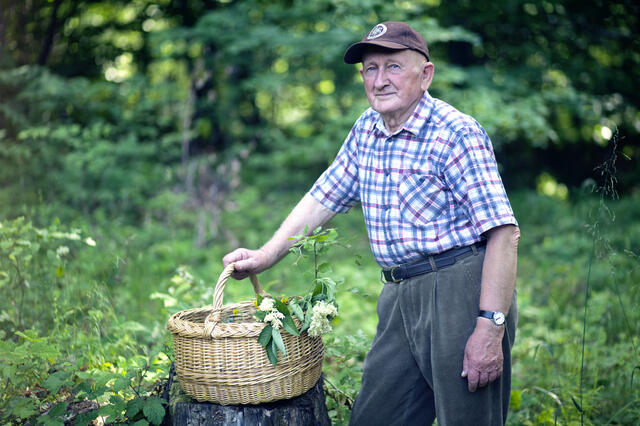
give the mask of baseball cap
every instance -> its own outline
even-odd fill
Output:
[[[344,57],[344,61],[349,64],[354,64],[362,61],[362,56],[366,48],[370,46],[376,46],[387,49],[396,50],[412,49],[422,54],[429,60],[429,51],[425,39],[407,24],[403,22],[387,21],[376,25],[373,29],[366,34],[361,41],[351,45],[346,51]]]

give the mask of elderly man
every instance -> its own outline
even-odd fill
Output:
[[[498,425],[506,422],[510,391],[510,353],[516,326],[515,281],[519,230],[498,172],[490,139],[477,121],[427,93],[435,72],[424,37],[402,22],[386,22],[376,25],[362,40],[348,47],[343,60],[350,64],[362,62],[361,73],[370,108],[359,117],[334,161],[292,211],[272,238],[260,250],[237,249],[223,258],[224,265],[236,261],[236,279],[268,269],[286,255],[291,244],[289,237],[300,233],[307,225],[312,230],[359,202],[363,210],[373,255],[381,266],[384,283],[378,302],[378,328],[364,365],[363,382],[351,416],[351,425],[431,424],[437,416],[439,425]]]

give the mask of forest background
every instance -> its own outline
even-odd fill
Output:
[[[491,136],[501,172],[522,230],[518,278],[519,328],[515,348],[510,424],[637,424],[640,414],[640,285],[640,24],[640,3],[635,1],[305,0],[0,0],[0,422],[5,423],[159,423],[168,409],[159,394],[173,355],[165,322],[174,311],[209,304],[224,252],[239,246],[254,248],[263,243],[333,158],[357,116],[368,106],[357,67],[343,64],[343,50],[381,20],[405,20],[426,36],[437,72],[430,92],[476,118]],[[327,254],[331,275],[342,279],[337,296],[341,312],[326,340],[327,403],[334,425],[348,422],[350,401],[358,392],[362,362],[376,328],[375,301],[380,290],[379,271],[370,253],[360,210],[356,209],[330,223],[350,245]],[[289,295],[305,292],[311,279],[310,265],[287,258],[259,278],[271,293]],[[251,299],[251,287],[244,281],[227,285],[226,302]]]

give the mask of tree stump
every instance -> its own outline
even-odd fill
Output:
[[[199,402],[184,393],[178,382],[173,365],[164,396],[169,403],[164,425],[183,426],[248,426],[252,425],[269,426],[291,425],[302,426],[330,426],[323,388],[323,378],[321,377],[317,384],[306,393],[295,398],[256,405],[222,405],[204,402]]]

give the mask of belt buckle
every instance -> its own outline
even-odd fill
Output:
[[[400,266],[395,266],[391,268],[389,272],[390,272],[390,277],[391,275],[392,282],[397,283],[401,282],[403,280],[401,279],[396,279],[394,275],[394,271],[398,269],[399,267]]]

